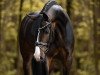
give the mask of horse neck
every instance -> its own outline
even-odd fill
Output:
[[[47,12],[53,5],[57,5],[57,2],[54,0],[49,0],[45,5],[41,11],[40,13]]]
[[[52,45],[50,47],[52,48],[50,49],[60,47],[64,46],[65,42],[65,36],[66,32],[65,34],[65,28],[61,26],[63,25],[60,23],[61,24],[56,23],[56,26],[52,31],[51,41],[50,39],[51,43],[50,45]]]

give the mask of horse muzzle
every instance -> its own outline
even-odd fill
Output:
[[[41,57],[40,49],[37,45],[35,48],[34,58],[35,56],[36,61],[40,61],[40,55]]]

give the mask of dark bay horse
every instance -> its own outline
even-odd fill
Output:
[[[47,2],[44,7],[41,11],[42,12],[36,13],[31,13],[25,16],[21,23],[21,25],[19,31],[19,41],[20,51],[23,59],[23,63],[24,75],[48,75],[52,72],[54,71],[61,70],[63,71],[62,75],[69,75],[69,72],[71,67],[72,59],[72,55],[74,47],[74,39],[73,30],[71,24],[71,22],[68,16],[63,10],[61,6],[57,4],[54,0],[50,0],[52,1]]]

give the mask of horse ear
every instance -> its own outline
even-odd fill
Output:
[[[43,17],[45,21],[48,21],[49,18],[47,14],[45,13],[43,13]]]
[[[39,15],[40,14],[35,14],[31,15],[29,14],[25,14],[33,20],[35,20]]]

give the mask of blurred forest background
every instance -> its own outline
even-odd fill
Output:
[[[68,14],[70,17],[73,24],[74,33],[75,37],[75,45],[73,62],[72,71],[72,75],[100,75],[100,0],[56,0],[64,9]],[[19,26],[22,18],[28,13],[31,12],[35,12],[40,11],[48,0],[0,0],[0,75],[22,75],[23,71],[22,70],[22,61],[21,56],[19,52],[17,37],[18,29]],[[57,75],[59,74],[54,74]]]

